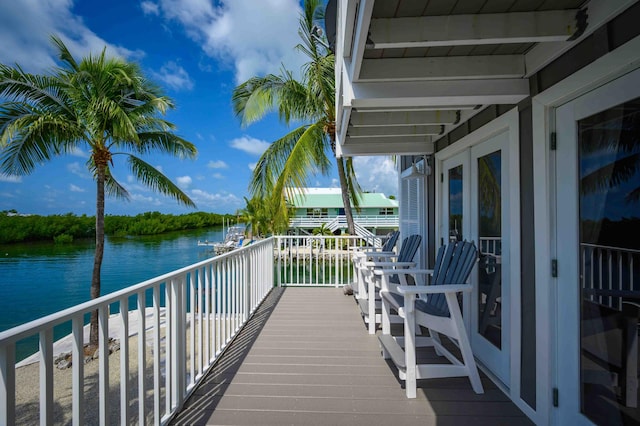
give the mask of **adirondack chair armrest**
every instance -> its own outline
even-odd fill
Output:
[[[433,275],[434,270],[432,269],[418,269],[407,268],[397,271],[393,272],[395,273],[399,273],[407,275],[415,275],[413,276],[422,275]]]
[[[412,274],[421,275],[431,275],[434,270],[407,269],[403,268],[401,269],[377,269],[373,271],[375,275],[393,275],[400,274],[407,275]],[[411,264],[415,267],[415,262],[391,262],[394,266],[399,264],[398,263],[402,264],[406,263],[407,264]]]
[[[390,251],[381,251],[369,250],[371,251],[361,252],[363,256],[383,257],[394,257],[398,255],[394,252]]]
[[[377,272],[387,270],[391,273],[394,274],[398,272],[398,267],[402,268],[412,267],[417,264],[414,262],[366,262],[364,266],[370,266],[379,268],[383,269],[375,269],[373,274],[382,275]],[[403,269],[400,270],[404,272]]]
[[[447,284],[445,285],[414,286],[401,286],[397,287],[397,292],[404,295],[411,294],[430,294],[449,293],[468,292],[472,290],[472,286],[468,284]]]

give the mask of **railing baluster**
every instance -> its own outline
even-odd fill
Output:
[[[98,386],[99,392],[99,413],[100,417],[99,421],[101,426],[105,426],[109,423],[108,419],[109,413],[109,365],[108,361],[109,331],[109,305],[106,304],[99,307],[98,309],[99,353],[99,382]]]
[[[211,268],[207,268],[205,275],[205,321],[205,341],[209,342],[208,341],[212,339],[211,329],[212,295],[212,291],[214,278],[212,268],[215,268],[215,263]],[[206,365],[209,365],[215,353],[210,351],[210,347],[208,344],[205,349],[205,355]]]
[[[138,424],[146,424],[146,418],[145,403],[146,391],[145,381],[146,373],[146,307],[145,292],[141,291],[137,294],[138,312]]]
[[[160,425],[161,421],[160,401],[161,393],[161,387],[160,383],[161,373],[160,367],[161,357],[160,351],[161,345],[161,338],[160,327],[161,323],[160,312],[160,285],[153,286],[153,294],[154,336],[153,348],[154,366],[154,393],[154,425]]]
[[[174,309],[171,288],[172,279],[165,282],[165,312],[164,316],[165,322],[165,401],[165,415],[171,412],[172,404],[171,405],[172,391],[172,379],[174,367],[173,350],[173,335],[172,337],[173,317],[172,313]]]
[[[195,286],[195,271],[189,275],[189,309],[184,309],[188,316],[187,321],[189,325],[190,338],[189,343],[190,354],[189,359],[190,375],[186,386],[189,386],[195,382],[196,376],[196,319],[195,299],[196,295]]]
[[[203,334],[203,316],[202,299],[203,295],[202,291],[203,279],[203,275],[206,270],[206,266],[198,270],[197,285],[197,314],[198,320],[197,324],[198,328],[197,338],[198,358],[198,362],[197,366],[198,370],[198,376],[202,375],[204,371],[204,355]],[[195,324],[193,324],[193,325],[195,329]]]
[[[129,331],[128,298],[124,297],[120,302],[120,402],[121,424],[126,425],[130,417],[129,414],[129,340]]]
[[[47,328],[39,333],[39,365],[40,387],[40,425],[49,425],[53,423],[53,336],[53,332],[52,328]]]

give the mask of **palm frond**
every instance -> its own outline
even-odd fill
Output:
[[[580,186],[582,194],[586,194],[605,191],[609,189],[620,185],[635,176],[640,170],[640,153],[635,153],[608,163],[601,167],[587,174],[580,179]]]
[[[195,203],[179,188],[169,179],[163,174],[152,166],[141,159],[132,155],[128,155],[128,162],[131,170],[135,178],[153,190],[173,198],[180,203],[188,207],[196,207]]]
[[[110,168],[106,168],[105,185],[105,193],[109,196],[113,197],[117,199],[125,200],[129,200],[130,196],[128,192],[114,177],[111,172]]]

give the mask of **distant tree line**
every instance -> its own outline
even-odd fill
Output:
[[[78,216],[71,213],[60,215],[41,216],[37,215],[20,215],[14,210],[0,212],[0,244],[34,241],[54,241],[58,243],[66,243],[71,242],[75,239],[90,239],[95,237],[95,217],[86,215]],[[133,216],[106,215],[105,220],[105,234],[112,236],[145,235],[153,235],[167,232],[207,228],[222,225],[225,218],[234,220],[236,216],[201,212],[180,215],[164,214],[157,212],[148,212]]]

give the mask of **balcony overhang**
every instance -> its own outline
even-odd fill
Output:
[[[435,4],[426,0],[396,0],[392,1],[354,0],[332,2],[337,9],[335,46],[336,50],[336,103],[337,153],[344,156],[371,155],[433,154],[435,142],[488,106],[517,104],[530,96],[530,77],[591,32],[600,24],[611,17],[613,7],[595,0],[584,6],[584,0],[559,0],[553,3],[554,10],[545,10],[539,1],[519,1],[517,11],[512,10],[511,4],[479,3],[451,3]]]

